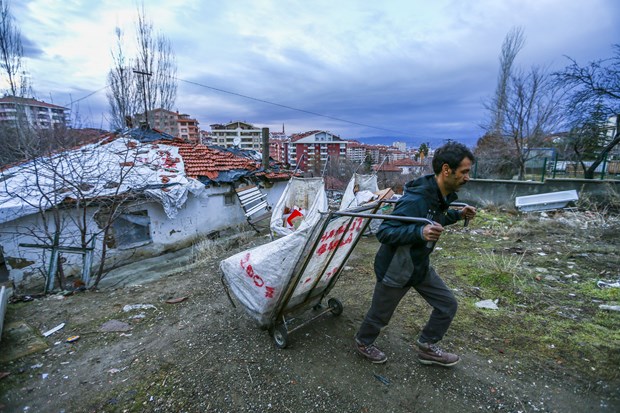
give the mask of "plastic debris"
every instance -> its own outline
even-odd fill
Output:
[[[71,336],[66,339],[67,344],[68,343],[72,343],[75,342],[80,339],[80,336],[76,335],[75,336]]]
[[[620,288],[620,280],[615,282],[607,282],[600,280],[597,283],[597,287],[602,288]]]
[[[386,385],[388,385],[390,384],[390,380],[380,375],[376,374],[374,374],[374,377],[381,382]]]
[[[600,306],[599,304],[599,309],[611,311],[620,311],[620,305],[609,305],[601,304]]]
[[[126,312],[137,310],[156,309],[155,305],[149,304],[135,304],[133,305],[126,305],[123,307],[123,311]]]
[[[56,332],[64,328],[65,324],[66,323],[62,323],[57,326],[43,333],[43,337],[47,337]]]
[[[475,303],[476,308],[481,308],[493,310],[498,310],[499,308],[497,304],[499,300],[497,299],[494,300],[490,299],[486,299],[488,300],[483,300]]]

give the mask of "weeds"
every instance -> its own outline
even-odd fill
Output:
[[[199,264],[220,258],[225,254],[225,252],[243,245],[246,246],[256,237],[255,231],[250,231],[245,227],[239,227],[232,230],[229,236],[222,236],[227,234],[221,234],[217,237],[203,237],[197,240],[192,246],[192,264]]]
[[[522,268],[523,257],[525,256],[525,251],[521,254],[506,254],[483,250],[481,257],[481,265],[487,268],[494,273],[509,276],[512,280],[513,286],[515,289],[519,286],[523,285],[524,281],[520,275]]]

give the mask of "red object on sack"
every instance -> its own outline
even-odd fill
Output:
[[[295,209],[289,216],[286,221],[290,225],[288,226],[293,226],[293,221],[295,218],[303,216],[303,214],[297,209]]]

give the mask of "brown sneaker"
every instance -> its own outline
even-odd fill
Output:
[[[458,355],[450,353],[444,351],[435,344],[431,343],[423,343],[418,340],[417,343],[418,349],[418,359],[420,363],[428,365],[434,364],[448,367],[456,364],[460,361],[460,357]]]
[[[372,362],[372,363],[379,364],[385,363],[387,360],[387,356],[373,344],[369,345],[365,345],[361,343],[359,343],[356,338],[355,342],[355,346],[358,353]]]

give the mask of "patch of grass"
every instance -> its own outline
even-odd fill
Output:
[[[499,349],[532,368],[557,369],[559,375],[572,374],[587,380],[618,379],[620,358],[620,314],[597,309],[600,303],[617,303],[620,299],[620,288],[600,289],[595,282],[600,279],[611,281],[616,277],[620,261],[617,257],[618,240],[600,236],[608,233],[619,218],[614,215],[596,215],[590,211],[533,213],[516,216],[499,211],[481,211],[470,226],[470,233],[452,233],[441,239],[443,249],[434,254],[433,259],[439,273],[448,278],[451,286],[460,292],[459,311],[451,329],[450,338],[458,344],[490,357],[497,355]],[[475,308],[476,300],[499,299],[499,311],[492,311]]]

